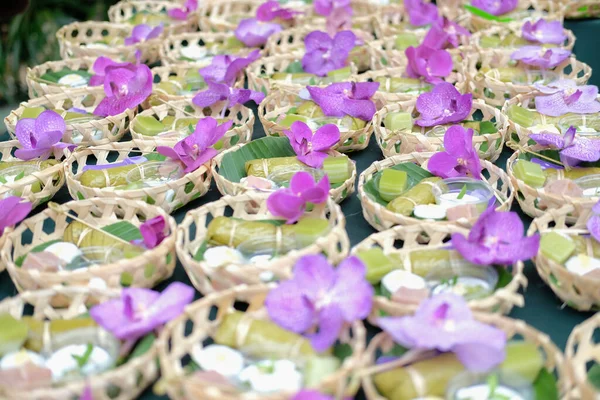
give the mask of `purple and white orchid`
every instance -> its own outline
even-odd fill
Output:
[[[272,193],[267,200],[267,207],[270,213],[277,217],[285,218],[288,224],[292,224],[298,221],[303,215],[308,204],[322,204],[326,202],[329,195],[330,185],[328,176],[326,175],[317,183],[312,175],[307,172],[301,171],[294,174],[290,182],[289,188],[283,188]]]
[[[173,160],[181,162],[185,167],[184,173],[193,172],[216,156],[219,152],[211,147],[218,142],[233,125],[233,120],[226,121],[219,126],[217,120],[211,117],[207,117],[198,121],[194,132],[190,135],[177,143],[173,148],[165,146],[157,146],[157,152]]]
[[[452,71],[453,65],[452,56],[446,50],[440,49],[436,49],[429,47],[424,44],[422,44],[417,47],[410,46],[404,51],[408,61],[406,68],[406,75],[411,78],[418,79],[422,79],[428,83],[434,84],[443,82],[443,78],[448,77]]]
[[[462,95],[451,83],[443,82],[438,84],[429,92],[419,95],[416,102],[416,110],[420,113],[420,117],[416,122],[417,125],[427,127],[438,125],[460,122],[471,114],[472,104],[472,94],[466,94]]]
[[[182,8],[169,9],[167,13],[170,18],[182,21],[186,21],[190,14],[197,10],[198,6],[198,0],[187,0]]]
[[[387,317],[379,318],[378,325],[400,345],[417,350],[437,350],[443,352],[453,352],[467,369],[474,372],[488,372],[500,364],[506,356],[506,334],[500,329],[475,320],[469,306],[463,297],[450,293],[443,293],[423,301],[419,306],[414,315],[399,317]]]
[[[124,112],[129,109],[134,109],[150,96],[152,92],[153,75],[150,69],[147,65],[139,64],[132,70],[129,66],[125,67],[108,68],[106,74],[104,81],[104,91],[106,96],[98,105],[93,113],[103,117],[116,115]]]
[[[296,153],[300,161],[313,168],[321,168],[329,150],[340,141],[340,132],[338,127],[333,124],[327,124],[319,128],[314,134],[308,125],[301,121],[296,121],[291,125],[290,130],[285,130],[284,133],[289,139],[292,147]]]
[[[427,165],[428,170],[433,174],[442,178],[450,178],[464,176],[468,173],[475,179],[481,179],[481,174],[482,166],[477,151],[473,145],[473,135],[474,133],[472,129],[465,129],[459,125],[455,125],[448,128],[444,136],[444,151],[434,154],[430,159]]]
[[[95,74],[91,77],[89,82],[89,86],[96,86],[103,85],[107,74],[111,69],[121,68],[125,68],[135,72],[136,65],[126,62],[122,63],[113,61],[113,60],[107,57],[102,56],[98,57],[94,63],[92,68]]]
[[[329,16],[334,10],[342,8],[346,9],[351,16],[352,14],[351,0],[314,0],[314,8],[317,13],[323,16]]]
[[[294,19],[296,15],[302,14],[302,12],[293,10],[294,9],[282,7],[277,0],[271,0],[265,2],[257,9],[256,16],[258,21],[265,22],[271,21],[275,19],[284,20],[289,20]]]
[[[585,114],[596,113],[600,112],[600,102],[597,100],[598,96],[598,87],[593,85],[577,86],[576,82],[572,80],[567,79],[556,81],[546,86],[538,84],[534,85],[538,90],[547,95],[543,96],[536,96],[535,101],[536,110],[542,114],[555,117],[564,115],[568,113]]]
[[[66,131],[66,124],[62,116],[52,110],[46,110],[40,114],[37,118],[24,118],[19,120],[16,125],[15,134],[22,148],[15,150],[15,156],[20,159],[25,161],[35,159],[39,159],[43,160],[47,159],[53,154],[56,159],[60,159],[65,149],[72,150],[77,146],[70,144],[62,143],[61,140]]]
[[[404,5],[407,12],[409,16],[409,20],[411,25],[417,27],[432,24],[438,21],[439,17],[438,10],[437,6],[433,3],[427,3],[422,0],[404,0]]]
[[[592,214],[588,220],[586,224],[588,230],[590,234],[596,241],[600,242],[600,200],[592,208]]]
[[[517,212],[496,212],[494,208],[490,207],[482,214],[472,228],[467,237],[459,233],[452,233],[451,242],[455,249],[469,262],[480,265],[511,265],[519,261],[525,261],[535,256],[539,248],[540,238],[539,234],[532,236],[524,237],[524,226]]]
[[[343,68],[347,63],[347,59],[356,42],[356,35],[350,31],[337,32],[333,38],[329,36],[326,32],[318,31],[313,31],[306,36],[304,41],[305,45],[305,54],[302,59],[302,64],[304,71],[319,76],[325,76],[331,71]]]
[[[136,25],[133,29],[130,37],[125,38],[124,43],[128,46],[147,41],[157,38],[163,33],[164,27],[162,23],[158,24],[155,28],[145,24]]]
[[[468,37],[472,35],[467,29],[444,17],[444,18],[433,24],[427,33],[422,43],[422,46],[437,49],[456,48],[460,46],[462,37]]]
[[[592,162],[600,160],[600,141],[580,137],[576,137],[576,127],[570,126],[563,135],[559,135],[548,132],[537,133],[529,135],[530,139],[543,146],[549,146],[559,150],[559,154],[562,162],[568,166],[574,166],[583,161]]]
[[[252,52],[246,57],[239,57],[228,55],[217,55],[212,58],[211,64],[199,70],[199,74],[203,77],[205,81],[212,81],[216,83],[224,83],[233,87],[237,79],[242,75],[245,68],[260,57],[260,50],[257,49]]]
[[[12,227],[23,220],[32,210],[32,203],[23,201],[21,197],[11,196],[0,200],[0,236],[4,233],[7,228]]]
[[[511,58],[516,61],[519,61],[527,65],[535,66],[544,69],[548,69],[556,67],[571,56],[572,52],[569,50],[561,48],[551,48],[547,49],[540,46],[524,46],[512,53]]]
[[[531,42],[546,44],[552,44],[561,45],[566,41],[567,37],[561,22],[557,21],[546,21],[540,18],[537,22],[533,23],[530,21],[526,21],[522,28],[522,37]]]
[[[228,101],[227,106],[223,108],[223,116],[227,109],[239,104],[243,104],[251,100],[258,104],[266,97],[264,93],[255,91],[248,89],[233,88],[223,83],[215,83],[211,81],[207,81],[207,89],[196,94],[192,101],[196,105],[200,107],[208,107],[220,101]]]
[[[138,241],[134,241],[134,244],[142,246],[149,250],[153,249],[159,245],[167,236],[167,227],[165,218],[162,216],[158,216],[143,223],[140,227],[140,232],[142,236],[142,239]]]
[[[472,0],[472,6],[480,9],[488,13],[496,16],[500,16],[515,10],[518,4],[518,0]]]
[[[329,264],[326,257],[320,254],[304,256],[295,265],[293,278],[280,284],[267,295],[265,305],[270,318],[281,327],[300,334],[304,333],[311,341],[313,348],[318,352],[325,351],[336,342],[344,323],[349,323],[366,318],[371,311],[374,289],[366,279],[366,266],[356,257],[349,257],[336,268]],[[318,333],[307,333],[314,327],[316,322],[318,326]]]
[[[181,314],[194,297],[194,288],[179,282],[173,282],[161,293],[153,290],[142,288],[124,288],[121,293],[121,298],[110,300],[90,308],[90,315],[95,322],[121,340],[135,340],[159,328],[163,325]]]
[[[249,47],[258,47],[263,46],[271,35],[279,32],[283,29],[280,24],[268,22],[262,22],[255,18],[250,18],[241,20],[234,33],[237,39]]]
[[[344,82],[342,83],[334,83],[324,88],[308,86],[307,89],[312,100],[319,105],[326,116],[342,117],[348,115],[366,121],[371,120],[376,111],[376,106],[372,99],[379,86],[379,82]]]

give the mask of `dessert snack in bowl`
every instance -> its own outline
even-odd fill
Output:
[[[170,35],[179,33],[196,31],[198,26],[198,19],[195,12],[197,7],[188,7],[189,3],[194,3],[194,0],[183,5],[177,2],[152,0],[152,1],[125,0],[120,1],[109,8],[108,13],[109,22],[128,24],[135,26],[145,25],[150,27],[163,26],[166,33]]]
[[[44,63],[28,69],[26,79],[29,90],[29,97],[32,98],[40,97],[49,94],[56,94],[76,88],[84,87],[90,85],[90,81],[94,73],[93,66],[96,61],[97,57],[84,57],[55,61],[48,61]]]

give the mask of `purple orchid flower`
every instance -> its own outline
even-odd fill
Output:
[[[492,206],[481,215],[470,231],[468,238],[459,233],[452,234],[451,241],[456,250],[469,262],[480,265],[510,265],[520,261],[528,260],[536,255],[539,247],[540,238],[539,234],[524,238],[524,225],[516,212],[496,212]]]
[[[422,26],[431,24],[435,22],[439,19],[438,9],[436,5],[432,3],[427,3],[422,0],[404,0],[405,9],[408,12],[410,24],[413,26]]]
[[[271,35],[279,32],[283,29],[281,25],[276,23],[264,22],[259,21],[257,18],[250,18],[240,21],[240,22],[234,33],[237,39],[244,43],[247,47],[259,47],[265,44],[268,39]]]
[[[224,83],[230,86],[233,86],[238,78],[242,75],[245,68],[260,57],[260,50],[257,49],[252,52],[246,57],[239,57],[228,55],[215,55],[211,61],[211,64],[199,70],[200,75],[204,78],[205,81],[212,81],[218,83]]]
[[[162,216],[158,216],[143,223],[140,227],[140,232],[143,239],[140,241],[135,241],[135,245],[142,245],[149,250],[153,249],[159,245],[167,236],[166,229],[167,227],[165,218]]]
[[[125,62],[123,63],[116,62],[111,59],[107,57],[102,56],[97,58],[92,67],[95,74],[91,77],[89,82],[89,86],[98,86],[104,84],[106,73],[112,68],[126,68],[135,71],[135,64]]]
[[[198,0],[187,0],[182,8],[169,9],[167,13],[170,18],[183,21],[187,20],[189,14],[197,10],[198,6]]]
[[[490,14],[497,16],[503,15],[512,11],[516,8],[518,4],[518,0],[472,0],[472,6],[480,9]]]
[[[481,174],[482,166],[477,151],[472,144],[474,131],[471,129],[465,129],[459,125],[455,125],[448,128],[444,136],[444,147],[445,151],[434,154],[430,159],[427,165],[431,173],[442,178],[450,178],[464,176],[469,172],[475,179],[481,179]]]
[[[337,32],[352,29],[352,17],[353,13],[352,8],[346,7],[338,7],[333,10],[326,18],[326,30],[329,35],[334,36]]]
[[[138,43],[144,42],[152,39],[157,38],[163,33],[164,28],[163,23],[161,23],[154,28],[148,25],[144,24],[137,25],[133,29],[130,37],[125,38],[124,43],[129,46]]]
[[[529,41],[545,44],[553,44],[560,45],[564,43],[567,38],[567,36],[560,21],[546,21],[540,18],[537,22],[533,23],[530,21],[525,22],[522,28],[522,37]]]
[[[289,138],[290,142],[300,161],[313,168],[321,168],[325,159],[328,155],[327,153],[333,146],[339,142],[340,138],[340,132],[338,127],[333,124],[327,124],[318,129],[314,134],[307,124],[301,121],[296,121],[291,125],[290,130],[285,130],[284,134]]]
[[[572,53],[570,50],[559,48],[552,48],[546,49],[540,46],[524,46],[512,53],[511,58],[514,60],[519,61],[525,64],[545,69],[554,68],[570,57]]]
[[[453,352],[467,369],[474,372],[486,372],[491,370],[502,362],[506,355],[505,349],[507,340],[506,334],[500,329],[475,320],[467,302],[460,296],[450,293],[443,293],[423,301],[419,306],[414,315],[399,317],[387,317],[379,318],[378,325],[399,344],[412,349],[429,350],[436,350],[444,352]]]
[[[192,172],[196,170],[202,165],[206,163],[219,153],[213,147],[225,134],[230,129],[233,124],[232,120],[227,121],[219,126],[217,120],[211,117],[207,117],[198,121],[194,132],[190,135],[177,143],[173,148],[165,146],[157,146],[157,152],[167,157],[180,162],[186,167],[184,171],[186,173]]]
[[[251,100],[258,104],[260,104],[265,97],[264,93],[246,89],[233,88],[225,84],[215,83],[207,80],[207,89],[196,94],[192,101],[196,105],[200,107],[208,107],[218,102],[228,100],[228,106],[223,108],[223,113],[228,109],[238,104],[243,104]]]
[[[284,20],[289,20],[294,19],[296,15],[303,13],[289,8],[285,8],[281,6],[277,0],[273,0],[264,2],[257,10],[256,15],[258,20],[262,22],[266,22],[271,21],[275,19]]]
[[[564,115],[568,113],[587,114],[600,112],[600,102],[597,101],[598,93],[598,87],[593,85],[577,86],[576,82],[572,80],[560,80],[554,82],[548,86],[535,85],[541,92],[550,95],[542,96],[536,96],[535,100],[536,110],[543,114],[555,117]]]
[[[314,0],[314,5],[315,11],[319,14],[323,16],[330,16],[334,10],[342,8],[346,9],[351,16],[353,12],[351,4],[351,0]]]
[[[314,390],[303,390],[299,392],[291,399],[294,400],[334,400],[333,396],[326,395]]]
[[[366,279],[366,266],[355,256],[346,259],[336,268],[329,264],[326,257],[320,254],[304,256],[295,265],[293,278],[287,281],[282,282],[267,295],[265,305],[270,318],[280,326],[296,333],[304,333],[308,331],[318,322],[319,329],[317,333],[306,335],[310,338],[313,348],[318,352],[324,351],[335,343],[345,322],[349,323],[366,318],[371,310],[374,292],[373,288]]]
[[[124,112],[128,109],[134,109],[151,95],[152,91],[153,75],[149,67],[143,64],[136,66],[134,71],[127,67],[119,68],[109,68],[105,77],[104,84],[104,91],[106,96],[98,105],[93,114],[104,117],[116,115]]]
[[[319,105],[326,116],[342,117],[348,115],[366,121],[371,120],[376,111],[375,103],[371,99],[379,87],[379,82],[343,82],[341,83],[334,83],[324,88],[308,86],[307,89],[313,101]]]
[[[451,21],[444,17],[442,20],[433,24],[427,33],[422,43],[422,46],[437,50],[442,49],[459,47],[461,43],[461,37],[469,37],[471,34],[468,30],[452,21]]]
[[[576,137],[576,128],[572,125],[562,136],[552,133],[544,133],[530,134],[529,137],[541,146],[550,146],[560,150],[559,153],[561,160],[566,166],[573,166],[583,161],[592,162],[600,160],[600,143],[596,140],[592,140],[580,137]]]
[[[62,116],[52,110],[46,110],[40,114],[37,118],[24,118],[19,120],[16,125],[15,134],[22,148],[15,150],[15,156],[25,161],[37,158],[44,160],[49,158],[52,153],[56,159],[60,159],[64,149],[73,150],[76,146],[73,144],[67,144],[60,141],[65,133],[66,129],[66,124]]]
[[[326,174],[317,184],[313,176],[307,172],[301,171],[294,174],[290,182],[289,188],[284,188],[272,193],[267,200],[267,207],[270,213],[275,216],[285,218],[288,224],[292,224],[298,221],[303,215],[308,203],[315,204],[322,204],[326,202],[329,195],[330,185],[328,176]]]
[[[425,127],[460,122],[466,118],[470,113],[472,108],[472,94],[466,94],[462,95],[451,83],[443,82],[438,84],[429,92],[419,95],[416,102],[416,110],[420,113],[420,117],[416,122],[417,125]]]
[[[596,241],[600,242],[600,200],[592,208],[592,216],[588,220],[586,224],[588,230],[590,234]]]
[[[93,394],[92,390],[90,386],[86,386],[79,400],[93,400]]]
[[[348,56],[350,52],[355,46],[356,38],[355,34],[350,31],[343,31],[338,33],[332,38],[327,33],[320,31],[313,31],[306,36],[304,41],[306,50],[305,54],[302,59],[302,65],[305,72],[311,73],[320,76],[326,76],[330,71],[342,68],[346,65]]]
[[[7,227],[11,227],[22,221],[32,210],[32,204],[29,202],[23,202],[22,198],[14,196],[11,196],[0,200],[0,236],[3,234]]]
[[[417,47],[410,46],[405,51],[408,62],[406,69],[406,75],[411,78],[420,79],[424,79],[426,82],[434,84],[443,82],[443,78],[449,76],[453,68],[452,56],[445,50],[432,48],[422,44]]]
[[[153,331],[181,314],[194,297],[194,288],[179,282],[173,282],[161,293],[153,290],[142,288],[126,288],[122,290],[120,299],[114,299],[95,306],[90,309],[90,315],[96,323],[111,333],[120,340],[135,340]]]

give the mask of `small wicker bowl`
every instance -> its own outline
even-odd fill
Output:
[[[219,102],[210,107],[200,108],[192,103],[191,99],[186,100],[172,101],[165,104],[148,109],[137,115],[156,117],[161,120],[168,116],[172,116],[176,118],[199,118],[212,117],[216,119],[232,119],[234,123],[233,127],[225,133],[221,149],[228,149],[237,144],[241,144],[249,142],[252,137],[255,118],[252,110],[242,105],[237,105],[228,109],[223,114],[223,108],[227,106],[227,102]],[[130,129],[131,134],[134,141],[154,140],[161,137],[144,135],[136,130],[136,117],[132,122]],[[167,139],[160,139],[177,142],[181,138]]]
[[[129,123],[135,115],[136,109],[128,109],[121,113],[113,116],[90,120],[86,122],[72,123],[66,120],[66,131],[61,140],[66,143],[73,143],[84,146],[91,145],[101,145],[119,141],[127,132]],[[84,109],[91,113],[106,96],[102,87],[76,89],[58,94],[47,95],[22,103],[16,110],[12,110],[10,114],[5,118],[4,122],[11,137],[16,138],[15,132],[17,123],[26,108],[41,107],[48,109],[58,109],[67,111],[71,108]]]
[[[521,154],[521,150],[517,150],[507,161],[506,168],[506,172],[510,178],[511,184],[515,191],[515,196],[523,212],[533,218],[540,217],[547,211],[553,209],[558,209],[567,204],[574,207],[573,214],[567,218],[569,222],[573,222],[582,212],[595,204],[600,198],[600,197],[575,197],[550,193],[546,193],[543,188],[535,188],[528,185],[523,181],[516,178],[513,171],[513,166]],[[524,149],[532,149],[537,151],[537,146],[525,147]],[[545,207],[544,210],[538,207],[539,202],[543,203]]]
[[[598,399],[598,390],[593,387],[588,381],[588,366],[591,364],[596,365],[600,360],[598,354],[598,338],[596,333],[600,324],[600,313],[596,314],[577,326],[575,326],[568,339],[565,350],[566,361],[571,371],[574,385],[570,399],[593,400]]]
[[[242,326],[249,328],[252,320],[268,320],[268,315],[264,304],[267,294],[273,285],[242,285],[217,293],[212,293],[188,306],[184,314],[168,323],[165,327],[156,343],[160,362],[162,379],[165,384],[169,398],[177,400],[201,399],[206,400],[233,400],[250,398],[276,400],[285,400],[290,398],[291,393],[274,393],[267,395],[250,394],[245,395],[237,391],[217,386],[211,386],[205,381],[199,380],[195,382],[193,376],[186,376],[182,360],[190,355],[195,344],[201,346],[211,340],[226,315],[231,312],[244,310],[245,315],[238,325],[239,338],[243,339]],[[351,356],[345,359],[337,373],[326,376],[319,387],[313,389],[334,395],[338,398],[353,398],[359,388],[359,382],[354,377],[354,372],[361,366],[360,361],[364,356],[366,340],[366,331],[362,322],[358,321],[344,326],[338,339],[339,343],[348,345],[352,350]],[[297,358],[297,348],[288,358]],[[193,325],[192,331],[186,331],[185,327]],[[242,307],[240,302],[248,305],[247,309]],[[243,324],[244,319],[249,323]]]
[[[469,219],[465,225],[459,221],[454,222],[448,221],[426,221],[412,217],[399,214],[386,209],[386,207],[373,200],[364,188],[365,183],[373,179],[375,174],[385,169],[401,163],[415,163],[422,166],[427,162],[434,153],[410,153],[412,154],[399,155],[388,158],[381,161],[377,161],[359,175],[358,188],[358,196],[361,202],[364,217],[369,224],[378,231],[382,231],[393,227],[397,225],[420,225],[426,222],[438,225],[457,225],[470,227],[475,223],[477,218]],[[509,211],[513,202],[514,192],[508,176],[503,170],[489,161],[481,160],[483,181],[486,182],[493,188],[497,198],[502,199],[501,204],[495,209],[498,211]],[[485,177],[489,174],[489,178]]]
[[[564,266],[548,258],[539,250],[533,261],[540,276],[552,290],[563,302],[579,311],[597,310],[600,306],[599,280],[579,275],[570,271]],[[583,204],[568,204],[556,209],[552,209],[542,215],[534,219],[529,228],[528,235],[533,235],[537,233],[543,234],[553,231],[566,234],[583,235],[589,234],[586,224],[588,220],[593,214],[592,209],[593,203]],[[589,255],[594,256],[592,247],[588,246]],[[576,213],[578,217],[573,217]]]
[[[163,64],[176,64],[192,62],[201,64],[201,66],[206,66],[207,63],[200,62],[183,58],[181,50],[191,46],[205,47],[207,52],[207,58],[211,55],[224,54],[224,55],[234,53],[238,56],[246,55],[255,49],[244,47],[233,49],[223,48],[227,43],[227,41],[233,37],[230,33],[220,32],[193,32],[191,33],[184,33],[176,35],[171,35],[165,38],[160,48],[160,57]]]
[[[390,131],[383,126],[387,114],[400,111],[411,113],[414,119],[419,114],[416,110],[416,97],[412,99],[386,105],[376,113],[373,119],[374,132],[377,142],[385,157],[414,152],[434,152],[443,150],[443,136],[429,136],[425,134],[425,128],[421,128],[421,132],[415,133],[411,131]],[[482,121],[490,121],[494,123],[498,131],[494,133],[473,136],[473,145],[478,151],[480,158],[494,162],[500,155],[502,151],[508,126],[508,118],[497,109],[487,105],[482,100],[474,100],[470,114],[465,120],[472,120],[474,114],[482,113]]]
[[[74,89],[70,87],[61,85],[57,83],[45,81],[40,77],[49,72],[55,72],[60,71],[65,68],[75,71],[80,70],[84,70],[93,74],[92,67],[96,60],[95,56],[55,61],[49,61],[28,69],[26,77],[28,88],[29,97],[34,98],[46,95],[60,94]]]
[[[72,58],[105,56],[116,60],[132,62],[136,62],[136,53],[139,49],[141,53],[140,62],[150,64],[159,61],[159,48],[162,40],[160,37],[129,46],[124,45],[124,39],[130,36],[133,29],[132,25],[95,21],[87,21],[85,22],[75,22],[64,26],[58,30],[56,34],[60,47],[60,54],[63,59]],[[106,46],[94,46],[94,44],[107,40],[112,38]]]
[[[351,254],[355,255],[362,250],[367,250],[373,248],[381,248],[385,254],[393,254],[399,256],[403,264],[396,268],[411,272],[410,252],[420,251],[429,249],[433,250],[447,247],[450,236],[454,233],[460,233],[467,237],[470,230],[458,226],[434,224],[425,222],[419,225],[398,226],[371,235],[351,249]],[[528,281],[523,271],[524,265],[521,261],[512,266],[512,281],[506,286],[495,290],[493,294],[486,298],[469,301],[469,306],[473,311],[489,313],[509,314],[513,307],[523,307],[525,303],[524,296],[518,291],[526,289]],[[397,315],[412,314],[415,310],[417,305],[399,303],[382,296],[377,296],[377,305],[369,319],[374,324],[380,310],[388,314]],[[397,248],[395,243],[403,242],[402,248]]]
[[[467,90],[476,98],[482,99],[488,104],[500,108],[509,100],[520,94],[528,94],[538,90],[531,84],[504,82],[493,75],[498,72],[496,67],[511,65],[511,53],[504,50],[486,50],[479,53],[473,53],[472,57],[465,58],[462,65],[462,73],[465,77],[468,85]],[[578,85],[584,85],[591,77],[592,69],[586,64],[579,61],[574,57],[570,57],[558,66],[548,72],[555,74],[557,79],[574,79]],[[492,68],[485,74],[480,72],[479,68]],[[531,68],[531,71],[539,72],[539,69]],[[550,80],[555,80],[553,76]]]
[[[23,176],[23,178],[12,183],[0,184],[0,199],[12,195],[17,195],[32,203],[33,208],[34,208],[52,199],[57,192],[61,189],[65,182],[64,167],[65,161],[59,161],[57,164],[33,173]],[[16,149],[21,147],[20,143],[15,140],[0,142],[0,161],[4,162],[17,161],[22,161],[12,155]]]
[[[198,30],[197,19],[194,13],[190,13],[186,21],[182,21],[170,18],[167,14],[169,10],[174,9],[181,8],[181,5],[176,2],[170,1],[156,1],[158,0],[146,1],[122,0],[109,8],[108,13],[109,22],[137,25],[131,21],[138,13],[151,14],[164,14],[166,22],[164,28],[164,32],[168,35]],[[143,18],[143,23],[151,25],[156,25],[148,22],[147,18]]]
[[[470,39],[470,44],[476,48],[480,53],[491,49],[490,48],[482,47],[481,43],[482,37],[497,35],[500,39],[504,39],[509,35],[514,35],[520,38],[522,37],[522,28],[523,24],[520,22],[503,25],[496,25],[482,31],[477,32],[472,35]],[[558,47],[572,51],[575,44],[576,38],[572,30],[567,29],[563,29],[563,31],[567,37],[566,43]],[[496,48],[496,50],[501,51],[503,50],[511,54],[519,47],[518,47]],[[544,44],[530,43],[530,45],[535,45],[546,46]]]
[[[119,199],[97,199],[72,201],[59,206],[50,207],[32,217],[25,220],[9,234],[2,248],[2,258],[17,289],[21,292],[31,290],[47,289],[57,285],[87,287],[91,281],[100,282],[110,288],[131,287],[151,288],[172,275],[176,262],[175,245],[176,221],[160,208],[138,201],[123,202]],[[84,221],[94,226],[108,225],[121,221],[128,221],[138,227],[146,220],[159,216],[164,217],[170,233],[158,246],[135,257],[123,259],[111,264],[96,265],[91,267],[72,271],[48,272],[24,269],[18,265],[36,246],[55,240],[62,240],[64,232],[70,221],[69,215],[76,215]],[[55,228],[51,233],[43,227],[51,225]],[[24,240],[31,236],[32,240]]]
[[[54,400],[79,399],[87,387],[91,388],[93,399],[98,400],[134,400],[158,377],[159,369],[156,361],[157,355],[157,348],[153,345],[147,352],[116,368],[88,378],[69,382],[62,385],[29,390],[9,389],[1,393],[3,399],[10,400]],[[0,313],[7,313],[20,320],[30,306],[33,310],[32,315],[36,320],[70,320],[87,313],[90,305],[120,297],[120,291],[113,289],[107,290],[78,287],[68,287],[56,286],[52,288],[36,291],[28,291],[0,302]],[[52,305],[52,300],[61,297],[69,304],[68,308],[57,308]]]
[[[205,261],[197,261],[193,258],[204,243],[209,222],[215,217],[229,215],[246,220],[275,219],[267,210],[267,199],[270,194],[253,191],[249,191],[236,196],[224,196],[219,200],[207,204],[187,213],[183,222],[179,225],[177,243],[176,247],[178,256],[194,286],[203,294],[227,289],[240,284],[257,284],[262,283],[260,275],[264,272],[272,272],[276,278],[283,279],[291,277],[293,268],[297,260],[304,255],[325,253],[330,261],[335,264],[341,261],[348,253],[350,245],[345,228],[345,218],[339,206],[331,198],[327,202],[325,208],[317,207],[311,212],[304,215],[325,218],[329,221],[330,229],[327,234],[318,238],[314,243],[299,250],[293,250],[282,257],[263,263],[258,267],[248,264],[234,263],[217,268],[210,267]]]
[[[597,0],[567,0],[565,15],[565,19],[574,19],[597,18],[600,14],[600,7]]]
[[[270,136],[284,136],[284,131],[290,129],[271,120],[277,118],[285,113],[294,106],[298,101],[302,101],[292,89],[284,89],[280,90],[273,90],[260,104],[258,110],[259,119],[263,125],[265,133]],[[356,130],[349,130],[342,132],[337,146],[333,146],[335,150],[344,153],[363,150],[368,146],[373,129],[372,121],[368,120],[363,128]],[[341,122],[342,118],[338,118],[336,125],[341,126]]]
[[[245,144],[239,144],[217,155],[212,161],[211,165],[212,175],[219,191],[223,195],[230,195],[234,196],[246,192],[254,189],[250,188],[238,182],[232,182],[219,173],[223,160],[226,154],[235,152],[243,148]],[[329,191],[329,196],[338,204],[355,192],[356,170],[355,162],[352,162],[352,175],[341,185],[339,187],[333,188]],[[338,156],[342,154],[332,149],[329,154],[333,156]]]
[[[198,14],[200,31],[205,32],[225,32],[227,33],[234,32],[241,20],[255,17],[257,9],[262,3],[261,1],[251,0],[210,0],[203,3],[198,10]],[[290,27],[296,24],[296,18],[288,21],[284,21],[284,27]],[[308,5],[299,9],[302,10],[308,10]]]
[[[212,179],[208,165],[204,165],[178,179],[156,187],[131,190],[116,190],[112,187],[102,188],[95,188],[84,186],[79,179],[83,169],[89,162],[99,165],[120,162],[128,157],[152,153],[157,143],[152,141],[145,145],[138,143],[125,142],[121,143],[112,143],[107,145],[80,150],[73,153],[66,163],[65,172],[69,192],[72,198],[81,200],[98,197],[107,198],[116,198],[128,200],[140,200],[161,207],[169,214],[190,202],[206,194],[209,188]],[[164,145],[169,146],[173,142],[165,142]]]
[[[568,399],[567,395],[572,385],[572,379],[568,368],[565,363],[564,355],[558,347],[553,343],[548,335],[529,326],[524,321],[495,314],[489,314],[477,312],[473,314],[477,320],[496,327],[504,331],[508,340],[515,339],[521,339],[536,344],[538,348],[544,355],[544,366],[551,373],[557,374],[558,378],[557,387],[560,399]],[[362,379],[362,387],[368,400],[386,400],[378,392],[373,381],[373,375],[399,367],[405,364],[408,359],[400,359],[382,364],[375,365],[377,353],[391,350],[395,343],[389,334],[382,332],[374,337],[368,345],[363,363],[370,366],[358,372]],[[390,316],[401,316],[404,314],[393,314]],[[373,306],[377,307],[378,298]]]

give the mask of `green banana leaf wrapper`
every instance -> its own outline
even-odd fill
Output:
[[[416,205],[422,205],[435,203],[435,197],[433,193],[433,189],[432,184],[442,179],[438,177],[433,177],[429,178],[426,178],[416,185],[402,194],[401,196],[389,202],[386,208],[391,211],[406,216],[411,216]]]
[[[94,188],[104,188],[109,187],[122,186],[127,184],[126,175],[132,170],[139,167],[140,164],[133,164],[129,165],[105,169],[106,170],[88,170],[82,173],[79,180],[83,186]]]
[[[112,237],[102,231],[90,228],[78,221],[73,221],[68,225],[63,234],[63,240],[75,244],[80,248],[91,247],[97,247],[116,248],[121,250],[126,258],[132,258],[142,254],[144,250],[141,248],[132,244],[127,244]]]

